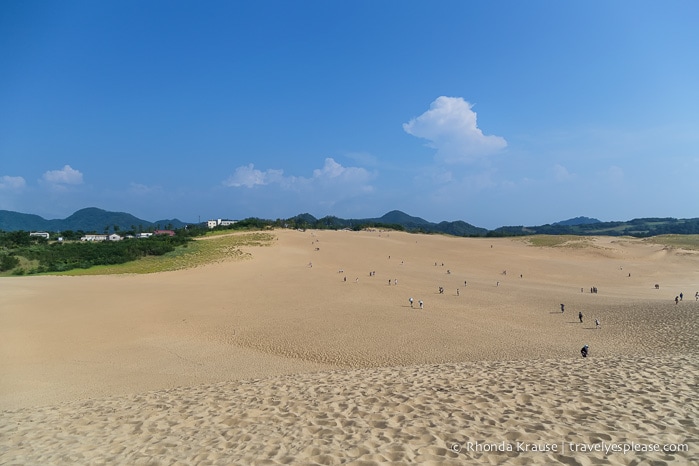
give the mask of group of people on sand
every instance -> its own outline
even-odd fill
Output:
[[[579,310],[578,316],[580,323],[583,323],[583,313],[580,311]],[[561,313],[564,313],[565,311],[565,304],[561,303],[560,305]],[[600,319],[595,319],[596,328],[600,328],[601,326],[599,320]]]
[[[586,344],[581,350],[581,354],[583,358],[587,357],[589,353],[589,345]],[[601,324],[599,318],[595,318],[595,329],[599,329],[601,328]],[[584,319],[584,314],[580,311],[579,310],[578,316],[580,323],[583,323]],[[560,305],[561,313],[565,313],[565,304],[561,303]]]
[[[414,308],[414,300],[411,296],[409,299],[410,307],[413,308]],[[418,301],[419,307],[420,309],[424,309],[424,304],[422,300],[420,300]]]
[[[675,304],[677,304],[681,301],[683,300],[683,294],[681,291],[679,295],[675,297]],[[699,301],[699,291],[695,293],[695,301]]]

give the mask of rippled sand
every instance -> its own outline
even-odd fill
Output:
[[[698,457],[699,307],[693,296],[699,285],[699,256],[690,251],[672,250],[638,240],[597,238],[580,247],[539,248],[511,239],[469,239],[381,232],[279,231],[274,246],[248,249],[253,259],[149,276],[87,277],[25,277],[0,280],[0,409],[0,464],[478,464],[690,464]],[[687,451],[619,453],[583,450],[633,444],[684,445]],[[592,347],[589,359],[578,356],[583,343]],[[676,305],[673,298],[682,291],[685,299]],[[557,451],[533,452],[531,448],[553,448]]]

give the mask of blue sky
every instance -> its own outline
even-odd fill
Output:
[[[60,1],[6,0],[0,4],[0,208],[61,219],[86,206],[128,212],[143,219],[284,218],[307,212],[315,216],[377,217],[394,208],[431,221],[462,220],[481,227],[544,224],[582,215],[610,221],[652,216],[699,217],[699,3],[694,1],[450,1],[430,2],[400,1]]]

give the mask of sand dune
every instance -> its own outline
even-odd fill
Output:
[[[0,280],[0,464],[383,464],[388,463],[597,464],[690,464],[699,457],[697,385],[699,378],[698,323],[699,255],[633,239],[591,238],[554,248],[534,247],[519,239],[469,239],[387,232],[277,231],[273,246],[247,249],[253,259],[220,263],[194,269],[143,276],[61,277],[17,277]],[[688,451],[608,453],[583,449],[632,444],[686,444]],[[591,358],[578,357],[583,343],[591,346]],[[533,453],[534,444],[559,450]],[[685,299],[677,305],[673,299],[682,291]]]

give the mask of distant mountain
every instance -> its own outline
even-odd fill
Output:
[[[307,212],[282,221],[283,225],[296,228],[339,229],[347,228],[380,227],[396,228],[411,232],[438,233],[459,236],[486,236],[493,237],[544,234],[554,235],[565,234],[573,235],[628,236],[644,237],[665,234],[699,234],[699,218],[687,219],[663,218],[644,218],[614,222],[602,222],[594,218],[578,217],[552,224],[537,226],[504,226],[491,231],[460,221],[435,223],[395,210],[377,218],[353,219],[344,219],[333,216],[328,216],[318,219]],[[113,231],[115,224],[120,231],[136,230],[146,230],[160,228],[182,228],[188,224],[176,219],[150,222],[123,212],[111,212],[91,207],[77,211],[66,219],[47,220],[37,215],[0,210],[0,231],[39,231],[58,232],[67,230],[102,233],[106,230]],[[270,225],[275,222],[257,219]]]
[[[441,233],[459,236],[483,236],[489,231],[484,228],[479,228],[462,221],[433,223],[418,217],[414,217],[397,210],[389,212],[382,216],[377,218],[349,219],[343,219],[333,216],[328,216],[318,219],[308,213],[300,214],[285,221],[291,224],[305,228],[334,229],[382,226],[383,227],[397,227],[410,232]]]
[[[550,224],[539,226],[507,226],[498,228],[487,233],[488,236],[517,236],[541,234],[556,235],[566,234],[570,235],[623,236],[646,237],[667,234],[699,234],[699,218],[686,219],[666,218],[640,218],[627,221],[580,223],[567,225],[562,222],[557,224]]]
[[[310,224],[314,224],[318,222],[318,219],[316,218],[312,215],[308,213],[303,213],[291,218],[291,219],[288,220],[293,220],[298,223],[300,224],[305,223]]]
[[[597,219],[581,216],[554,223],[553,225],[561,225],[566,226],[583,225],[601,223],[601,221]]]
[[[59,219],[47,220],[37,215],[0,210],[0,230],[7,231],[15,231],[19,230],[30,231],[45,231],[54,232],[70,230],[76,231],[81,230],[87,232],[102,232],[106,229],[113,231],[115,224],[122,232],[133,228],[146,230],[152,228],[182,228],[187,224],[176,219],[170,220],[160,220],[156,222],[152,222],[140,219],[130,214],[122,212],[112,212],[93,207],[89,207],[78,211],[65,219]]]
[[[4,210],[0,210],[0,230],[9,231],[15,231],[20,230],[29,231],[49,229],[44,227],[49,225],[51,221],[44,219],[38,215],[28,214]]]
[[[429,233],[440,233],[458,236],[483,236],[489,231],[484,228],[477,227],[460,220],[451,222],[443,221],[439,223],[433,223],[418,217],[413,217],[398,210],[394,210],[377,219],[373,219],[378,223],[391,224],[397,224],[402,226],[408,231],[417,231]]]
[[[399,224],[405,227],[415,228],[424,226],[435,225],[419,217],[414,217],[398,210],[393,210],[376,219],[372,219],[379,223],[394,224]]]

